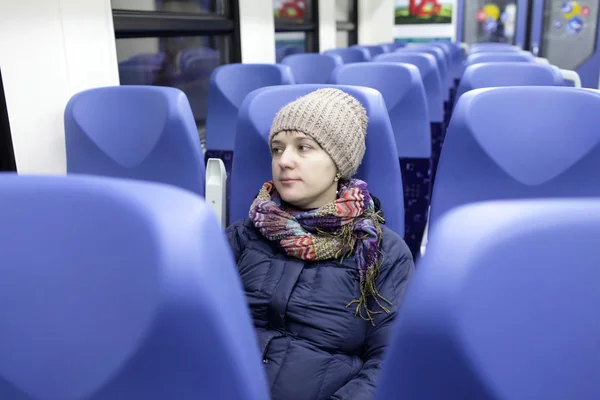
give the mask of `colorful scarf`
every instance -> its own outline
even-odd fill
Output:
[[[346,305],[356,304],[356,314],[374,324],[374,315],[380,313],[369,310],[366,299],[371,295],[384,312],[390,312],[379,300],[392,304],[380,295],[376,288],[376,281],[379,271],[379,264],[382,217],[375,211],[374,202],[367,189],[367,183],[357,179],[353,179],[346,183],[340,184],[337,201],[314,210],[304,211],[282,206],[282,201],[272,181],[266,182],[250,208],[249,216],[255,226],[265,238],[279,243],[287,255],[304,260],[312,261],[336,259],[342,262],[345,257],[353,255],[358,267],[361,297]]]

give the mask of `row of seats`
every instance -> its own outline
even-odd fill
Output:
[[[448,106],[453,86],[449,80],[447,91],[442,84],[441,70],[452,71],[452,78],[460,68],[460,48],[445,52],[434,46],[401,47],[395,53],[384,53],[393,46],[371,46],[375,59],[375,63],[353,63],[341,66],[340,55],[301,54],[288,57],[282,65],[236,64],[219,67],[213,74],[209,91],[209,117],[207,123],[207,159],[215,157],[223,160],[225,169],[230,177],[225,195],[217,188],[221,198],[236,192],[229,182],[235,181],[232,152],[237,132],[247,132],[253,117],[238,122],[237,116],[247,94],[260,87],[293,84],[296,76],[307,75],[336,84],[367,86],[378,90],[383,96],[391,122],[397,156],[400,160],[402,178],[398,179],[405,210],[399,208],[397,187],[379,194],[386,208],[398,207],[397,214],[388,216],[389,223],[409,244],[414,253],[419,246],[427,220],[427,212],[430,202],[432,175],[436,169],[448,117]],[[121,96],[118,90],[98,89],[73,97],[66,112],[68,171],[73,173],[94,171],[111,176],[127,175],[136,179],[151,175],[153,180],[172,183],[203,194],[210,179],[204,181],[201,154],[192,124],[184,124],[181,137],[170,135],[165,146],[174,148],[162,153],[154,151],[160,136],[159,126],[173,132],[173,125],[160,122],[173,116],[151,111],[163,107],[164,100],[185,108],[184,102],[175,100],[176,94],[160,95],[162,88],[130,87],[127,95]],[[128,127],[132,142],[129,152],[111,152],[110,146],[122,147],[122,130],[117,126],[110,126],[110,122],[122,121],[109,116],[118,115],[128,104],[132,105],[132,120],[150,112],[156,119],[143,119],[148,126]],[[470,67],[480,67],[474,78],[461,81],[460,95],[468,83],[473,87],[494,79],[496,72],[486,68],[495,66],[488,63]],[[228,205],[221,200],[219,209],[225,223],[245,214],[244,201],[235,200]],[[96,114],[97,121],[82,122],[89,108],[104,108],[106,112]],[[515,75],[505,68],[506,84],[524,76],[515,64]],[[368,53],[369,48],[356,47],[331,52]],[[533,75],[541,69],[551,69],[548,65],[527,64]],[[171,163],[173,168],[163,167],[175,154],[181,159],[181,165]],[[250,162],[240,153],[242,177]],[[273,115],[284,103],[274,102]],[[267,128],[273,116],[263,115]],[[372,147],[378,156],[387,149]],[[369,176],[367,171],[359,171],[359,178]],[[247,149],[245,141],[240,140],[242,151]],[[145,96],[144,90],[153,90],[152,96]],[[223,176],[217,167],[213,177]],[[379,171],[374,167],[364,166],[366,170]],[[136,101],[135,97],[145,97],[144,102]],[[224,178],[216,178],[218,187]],[[145,168],[131,168],[143,163]],[[185,144],[179,150],[175,143]],[[143,140],[143,145],[132,145]],[[297,93],[305,93],[301,87]]]
[[[170,185],[93,176],[20,176],[0,174],[0,252],[6,262],[0,270],[0,397],[13,400],[46,399],[170,399],[209,398],[228,400],[266,400],[270,398],[259,351],[242,286],[225,239],[212,211],[200,197]],[[600,199],[538,200],[484,202],[455,208],[440,219],[432,233],[430,247],[406,293],[377,384],[376,400],[415,399],[594,399],[600,395],[600,385],[593,372],[600,368],[598,341],[600,322],[597,313],[600,254],[595,239],[600,233]],[[565,271],[565,254],[569,255],[568,271]]]
[[[600,186],[594,179],[599,165],[595,110],[600,106],[599,92],[565,87],[527,87],[474,89],[460,96],[448,127],[432,200],[430,245],[407,296],[378,388],[380,398],[538,398],[592,397],[598,394],[594,381],[584,379],[597,362],[592,349],[598,325],[590,306],[593,276],[585,273],[597,263],[590,238],[583,242],[587,258],[582,261],[580,231],[595,237],[594,200],[547,200],[459,207],[488,200],[599,196]],[[0,394],[7,398],[48,397],[56,398],[183,397],[205,392],[207,398],[264,398],[264,377],[249,374],[248,369],[260,370],[249,338],[228,349],[227,334],[251,331],[251,324],[238,326],[217,318],[246,318],[242,293],[224,307],[213,307],[224,293],[241,289],[233,266],[216,220],[200,197],[172,187],[139,182],[71,176],[67,178],[12,177],[0,182],[3,202],[2,251],[15,268],[2,270],[6,305],[14,306],[25,292],[35,294],[16,317],[13,312],[0,327],[6,331],[6,369],[0,368]],[[117,93],[103,99],[115,101],[114,111],[136,100],[139,120],[157,114],[143,129],[169,123],[169,130],[146,136],[136,122],[105,122],[90,99],[72,102],[73,127],[85,133],[88,113],[95,113],[92,146],[123,145],[110,156],[121,165],[120,174],[147,161],[156,153],[166,160],[148,173],[173,167],[192,176],[203,176],[182,158],[190,118],[184,96],[155,96],[146,103],[133,96],[119,103]],[[248,188],[231,197],[245,205],[231,208],[246,212],[256,191],[250,178],[262,184],[271,167],[263,165],[266,133],[275,112],[288,101],[324,85],[286,85],[257,89],[244,99],[238,119],[234,171]],[[389,191],[401,180],[391,116],[383,93],[365,87],[337,86],[357,97],[366,106],[370,121],[364,177],[376,193]],[[556,272],[563,263],[563,248],[579,266],[568,290],[578,295],[563,303],[564,275]],[[59,269],[56,279],[32,279],[31,267]],[[549,370],[540,354],[556,350],[569,364],[553,363]],[[518,352],[526,380],[514,380],[512,348]],[[138,154],[135,140],[117,140],[131,129],[148,141]],[[67,341],[57,321],[78,321]],[[204,375],[208,359],[222,375],[206,373],[207,383],[192,370]],[[87,310],[97,311],[98,304],[106,304],[106,312],[82,314]],[[110,341],[98,334],[110,326]],[[239,365],[236,376],[230,378],[231,365]],[[547,339],[533,347],[541,331]],[[108,142],[101,128],[112,128]],[[515,342],[515,326],[520,328],[520,342]],[[202,338],[212,350],[193,342]],[[539,301],[527,300],[534,289]],[[140,282],[140,267],[149,277]],[[76,356],[65,357],[73,347],[77,348]],[[537,327],[544,321],[551,334]],[[249,157],[238,165],[238,153]],[[394,200],[402,207],[402,191]],[[35,330],[40,336],[18,334]],[[543,382],[559,374],[550,386]],[[105,299],[106,293],[114,294],[111,303]],[[260,383],[248,388],[247,379]],[[506,301],[506,292],[518,294]],[[573,306],[582,313],[573,317]],[[232,176],[232,188],[240,188]],[[112,256],[96,256],[100,250]],[[231,265],[216,270],[213,265]]]
[[[434,167],[437,162],[445,124],[449,121],[449,91],[454,87],[451,80],[459,69],[452,67],[451,77],[444,53],[440,48],[407,47],[400,43],[377,46],[354,46],[349,48],[329,50],[322,54],[297,54],[285,58],[280,65],[227,65],[218,68],[213,75],[209,92],[209,107],[206,134],[207,159],[218,158],[223,160],[227,173],[231,172],[231,185],[235,185],[235,168],[232,164],[239,156],[233,151],[240,141],[244,147],[246,142],[239,137],[245,130],[235,116],[241,115],[242,100],[259,87],[289,85],[303,83],[366,86],[377,90],[382,94],[387,105],[402,173],[399,184],[404,186],[403,191],[404,211],[399,210],[401,220],[390,217],[390,226],[412,243],[412,249],[418,249],[426,223],[431,188],[432,160]],[[401,50],[406,59],[416,65],[384,65],[378,58]],[[229,186],[229,221],[235,220],[236,207],[234,197],[235,189]],[[426,70],[429,91],[425,92],[420,69]],[[447,44],[454,63],[460,49]],[[431,121],[426,103],[432,104],[435,110]],[[384,202],[384,207],[388,208],[396,203]],[[256,79],[257,70],[261,70],[260,78]],[[366,61],[376,60],[378,65]],[[433,54],[421,54],[422,50]],[[439,106],[433,104],[439,100]]]

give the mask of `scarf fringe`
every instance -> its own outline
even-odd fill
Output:
[[[380,270],[380,258],[382,263],[385,255],[378,249],[379,257],[376,258],[373,266],[367,266],[365,279],[360,283],[361,296],[347,304],[346,307],[356,304],[355,315],[360,317],[375,326],[375,316],[381,314],[381,311],[372,311],[368,305],[368,300],[371,295],[376,303],[387,315],[391,312],[381,301],[385,302],[388,306],[392,306],[392,303],[380,294],[376,287],[376,283]],[[355,235],[355,223],[344,225],[339,233],[335,233],[325,232],[317,229],[317,232],[321,235],[327,236],[341,240],[341,246],[337,253],[335,258],[342,264],[346,257],[354,253],[357,242],[363,238]],[[372,219],[378,234],[377,248],[380,249],[382,233],[380,228],[385,219],[378,212],[367,210],[365,216]]]
[[[377,212],[372,211],[370,216],[374,222],[375,227],[378,233],[378,239],[377,244],[379,256],[375,260],[374,264],[371,268],[367,268],[366,275],[360,286],[361,294],[360,298],[354,300],[347,304],[346,308],[356,303],[355,314],[375,326],[375,316],[381,314],[381,311],[373,311],[368,307],[368,298],[372,296],[376,304],[388,315],[391,311],[381,301],[385,302],[388,306],[392,307],[392,302],[381,295],[378,291],[376,286],[376,282],[380,272],[380,265],[384,260],[385,254],[380,250],[381,238],[381,225],[384,221],[383,217]],[[360,238],[355,239],[360,240]]]

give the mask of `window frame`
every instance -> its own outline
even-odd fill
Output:
[[[359,14],[358,5],[358,0],[351,0],[353,3],[352,12],[350,16],[349,21],[336,21],[336,31],[341,32],[348,32],[348,46],[357,45],[358,43],[358,12]]]
[[[311,3],[310,14],[310,18],[306,19],[286,18],[274,17],[275,27],[275,33],[290,32],[305,32],[305,51],[309,53],[320,53],[319,44],[319,0],[305,0]],[[325,1],[333,1],[331,0],[322,0]]]
[[[201,36],[231,36],[231,45],[225,52],[224,57],[227,63],[241,63],[241,44],[240,35],[239,0],[228,0],[227,10],[229,15],[213,13],[199,13],[195,14],[175,12],[153,11],[143,11],[116,9],[112,10],[115,39],[124,39],[158,37]]]
[[[0,68],[0,125],[0,172],[17,172],[17,168],[14,147],[11,134],[7,103],[5,93],[2,77],[2,72]]]

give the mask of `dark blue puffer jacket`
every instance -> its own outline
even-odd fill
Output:
[[[341,266],[336,260],[309,262],[287,256],[262,236],[248,218],[228,226],[227,233],[238,267],[254,322],[273,400],[317,400],[328,399],[351,400],[371,400],[394,319],[401,304],[405,286],[414,269],[412,256],[404,241],[392,231],[383,226],[382,248],[384,255],[377,284],[380,294],[392,302],[390,314],[381,313],[375,317],[375,326],[355,314],[355,306],[345,306],[360,296],[358,270],[353,258],[349,256]],[[370,310],[381,311],[377,305],[369,304]]]

